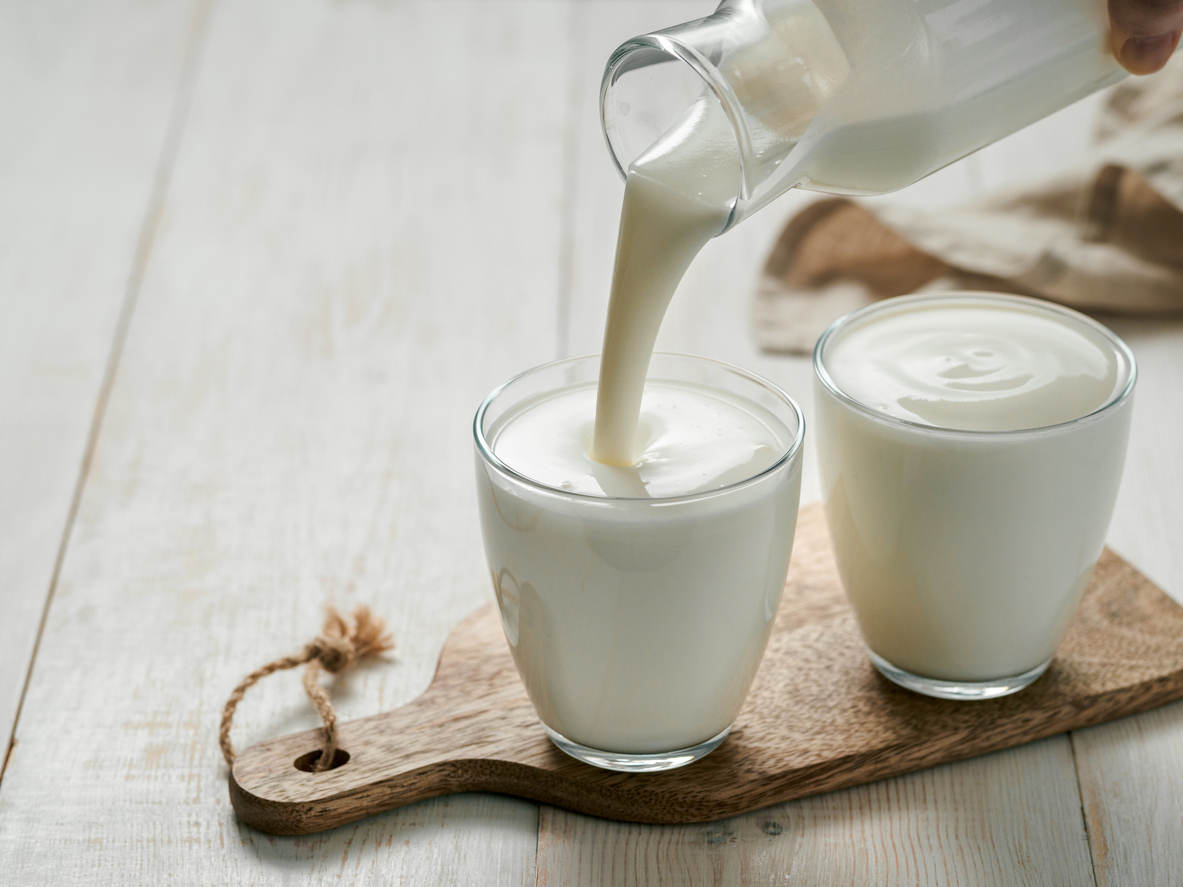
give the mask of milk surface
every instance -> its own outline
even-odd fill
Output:
[[[1065,632],[1102,549],[1119,484],[1129,428],[1130,397],[1107,407],[1128,386],[1133,368],[1126,355],[1086,320],[1058,314],[1029,300],[950,296],[885,303],[827,341],[818,357],[837,387],[867,409],[847,404],[819,380],[815,398],[817,446],[827,516],[843,583],[870,650],[903,671],[947,681],[981,682],[1022,674],[1046,663]]]
[[[800,456],[778,466],[797,433],[760,405],[725,391],[681,382],[650,380],[641,407],[637,465],[622,468],[600,464],[588,456],[595,405],[595,384],[573,385],[526,401],[508,411],[487,434],[496,455],[531,484],[482,467],[477,470],[482,528],[505,632],[521,676],[542,722],[566,738],[594,749],[629,754],[666,752],[698,745],[728,728],[738,713],[763,654],[784,583],[795,527],[800,485]],[[741,481],[768,472],[752,484]]]
[[[839,388],[857,401],[884,414],[940,428],[988,431],[1009,431],[1055,425],[1093,412],[1113,396],[1119,383],[1118,356],[1100,333],[1073,320],[1030,307],[1027,303],[987,304],[919,303],[852,326],[827,349],[825,365]]]
[[[591,385],[571,387],[523,405],[504,421],[493,442],[494,451],[505,462],[533,480],[561,490],[595,496],[633,498],[670,498],[713,490],[754,477],[767,469],[782,457],[792,443],[781,421],[752,403],[742,404],[722,391],[697,385],[665,381],[648,384],[644,392],[633,450],[638,454],[634,463],[626,466],[605,465],[590,457],[597,390]]]

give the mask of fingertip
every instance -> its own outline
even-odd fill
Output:
[[[1130,37],[1125,39],[1116,55],[1120,64],[1133,74],[1142,75],[1153,73],[1164,67],[1179,43],[1181,31],[1177,30],[1169,33],[1152,37]]]

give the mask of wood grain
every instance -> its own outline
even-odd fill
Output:
[[[1080,818],[1080,803],[1067,742],[1058,737],[966,761],[762,809],[757,812],[701,824],[657,826],[617,823],[552,807],[542,807],[538,857],[538,887],[638,887],[642,885],[776,885],[780,887],[822,887],[826,885],[883,885],[893,887],[936,887],[988,885],[1055,887],[1092,884],[1087,840]]]
[[[842,593],[819,505],[802,510],[789,578],[765,659],[729,739],[701,763],[662,774],[626,776],[579,764],[554,748],[542,731],[518,679],[492,604],[467,618],[448,639],[432,686],[410,706],[343,725],[339,744],[352,756],[346,765],[322,774],[301,773],[292,762],[317,746],[316,730],[261,743],[241,754],[233,769],[229,794],[239,817],[265,831],[296,835],[328,828],[389,808],[449,792],[490,791],[513,794],[611,819],[659,824],[706,821],[978,755],[1133,713],[1183,696],[1183,610],[1114,553],[1104,553],[1072,627],[1046,676],[1020,695],[971,704],[928,699],[895,687],[872,670]]]
[[[1176,704],[1072,735],[1079,768],[1081,792],[1098,886],[1183,885],[1183,870],[1177,862],[1183,858],[1183,798],[1176,788],[1183,783],[1183,706]]]
[[[333,698],[346,719],[410,701],[428,685],[446,633],[488,595],[471,472],[471,419],[480,398],[512,373],[553,357],[566,61],[567,5],[524,2],[377,3],[264,0],[215,7],[163,212],[50,611],[0,796],[0,884],[291,884],[308,882],[515,885],[533,881],[538,808],[511,798],[459,796],[435,801],[316,838],[280,841],[237,823],[225,796],[226,769],[216,745],[218,712],[244,672],[303,643],[321,624],[323,603],[370,603],[396,631],[395,667],[364,669],[338,685]],[[295,675],[276,677],[244,700],[233,738],[240,744],[313,724]]]
[[[1183,702],[1072,735],[1097,882],[1108,887],[1183,886]],[[1183,451],[1183,414],[1177,408],[1183,369],[1183,322],[1114,320],[1112,326],[1132,345],[1139,364],[1139,385],[1124,478],[1110,536],[1111,545],[1139,566],[1177,601],[1183,602]]]
[[[88,454],[89,440],[123,307],[138,270],[139,246],[150,233],[151,195],[161,172],[164,148],[188,46],[195,37],[195,2],[152,5],[116,0],[79,4],[48,2],[0,4],[0,312],[0,612],[0,765],[2,769],[40,624]]]

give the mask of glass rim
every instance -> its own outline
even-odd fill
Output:
[[[923,433],[979,439],[986,438],[1021,437],[1048,434],[1093,421],[1114,410],[1132,396],[1138,375],[1136,359],[1131,349],[1116,333],[1097,321],[1071,308],[1039,298],[994,292],[967,290],[953,290],[945,292],[923,293],[882,299],[847,313],[836,320],[822,333],[814,347],[811,361],[816,379],[840,402],[882,423]],[[1019,303],[1043,312],[1066,317],[1098,333],[1128,365],[1128,377],[1125,383],[1100,406],[1085,414],[1063,422],[1036,427],[998,431],[949,428],[927,424],[889,415],[868,406],[842,390],[830,375],[824,364],[823,352],[827,343],[851,324],[873,314],[899,306],[921,302],[941,300],[965,300],[989,303]]]
[[[505,463],[495,454],[484,433],[483,420],[490,406],[509,386],[531,375],[560,366],[600,358],[599,352],[558,359],[528,369],[513,376],[492,390],[478,407],[473,422],[473,434],[477,450],[484,462],[502,473],[534,489],[562,497],[595,502],[618,502],[622,501],[658,504],[679,503],[707,498],[749,486],[772,474],[794,460],[801,452],[805,434],[805,421],[803,413],[794,399],[779,386],[764,377],[724,361],[685,353],[655,351],[652,356],[684,359],[716,367],[760,386],[787,405],[797,422],[796,432],[785,452],[771,465],[754,475],[714,489],[676,496],[660,497],[640,497],[604,496],[561,489],[528,477]]]

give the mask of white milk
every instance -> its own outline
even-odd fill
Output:
[[[637,421],[646,373],[662,319],[679,282],[695,256],[726,224],[738,185],[739,169],[730,130],[718,104],[701,97],[682,120],[634,163],[627,177],[604,341],[592,453],[599,462],[622,467],[636,462]]]
[[[605,333],[592,454],[601,463],[620,466],[634,464],[637,416],[646,372],[660,324],[680,280],[699,251],[726,227],[741,184],[740,162],[731,125],[714,96],[707,90],[668,131],[632,163],[627,175]],[[802,137],[821,104],[847,73],[845,58],[824,18],[814,6],[807,4],[779,9],[771,24],[780,40],[762,51],[786,56],[784,64],[774,65],[756,49],[734,61],[742,87],[739,98],[758,115],[759,132],[752,134],[776,156],[767,162],[779,163],[780,151]]]
[[[797,433],[766,408],[734,393],[689,383],[651,380],[644,392],[635,466],[606,466],[588,457],[596,394],[595,383],[573,384],[522,400],[495,420],[485,436],[499,460],[544,488],[496,470],[478,469],[482,528],[504,627],[520,673],[542,722],[565,738],[590,748],[626,754],[658,753],[695,746],[727,730],[739,711],[762,656],[781,595],[794,534],[800,484],[800,450],[794,443]]]
[[[896,300],[869,308],[821,342],[815,362],[831,383],[817,383],[817,444],[827,514],[843,581],[870,650],[898,669],[945,681],[980,682],[1022,674],[1046,663],[1065,631],[1102,548],[1122,472],[1132,399],[1120,397],[1132,380],[1133,360],[1116,338],[1080,315],[1015,297],[956,295]],[[834,395],[841,391],[861,407]]]
[[[980,431],[1012,431],[1058,425],[1096,411],[1114,395],[1119,385],[1119,356],[1102,333],[1062,314],[1036,310],[1027,303],[928,303],[921,301],[852,326],[828,346],[824,364],[839,389],[866,406],[892,416],[939,428]]]
[[[832,193],[879,194],[905,187],[952,162],[1125,76],[1108,48],[1105,4],[1099,0],[977,0],[952,3],[947,0],[882,0],[870,9],[864,0],[817,0],[846,56],[850,72],[835,89],[794,152],[771,176],[783,184],[769,188],[765,202],[790,184]]]
[[[609,466],[590,458],[596,395],[595,387],[582,386],[551,395],[529,404],[497,431],[493,449],[504,462],[536,481],[568,492],[616,498],[672,498],[709,491],[754,477],[778,461],[792,442],[783,424],[761,409],[737,401],[727,393],[690,384],[676,385],[667,382],[646,386],[634,448],[638,455],[631,466]]]

